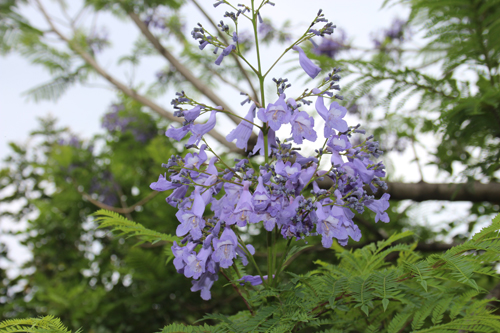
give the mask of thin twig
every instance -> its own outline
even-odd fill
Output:
[[[250,312],[253,317],[255,314],[252,308],[248,302],[242,294],[239,288],[236,286],[235,285],[224,272],[221,268],[220,273],[224,276],[237,292],[244,302],[246,306]]]
[[[127,205],[124,199],[123,200],[124,194],[119,184],[115,184],[115,187],[117,191],[119,198],[120,204],[122,207],[122,209],[128,209]],[[131,211],[124,213],[124,214],[126,218],[132,221]]]
[[[418,155],[416,150],[415,143],[415,138],[414,134],[412,134],[411,139],[411,144],[413,152],[415,157],[415,161],[417,165],[420,174],[421,180],[421,182],[424,182],[424,176],[423,172]]]
[[[81,191],[79,191],[81,194],[83,198],[84,198],[96,206],[102,209],[104,209],[118,213],[123,214],[128,214],[134,211],[136,207],[141,206],[142,206],[151,200],[157,195],[160,193],[156,191],[154,191],[147,196],[131,206],[125,206],[121,208],[114,207],[103,203],[99,201],[92,198],[88,193]]]

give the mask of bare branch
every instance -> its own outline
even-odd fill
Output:
[[[130,208],[128,207],[124,199],[124,194],[119,185],[120,184],[115,184],[115,188],[118,193],[119,197],[120,204],[122,208],[122,209],[126,210]],[[132,221],[133,220],[131,215],[130,212],[132,211],[123,213],[124,214],[126,218]]]
[[[101,202],[92,198],[88,193],[82,191],[78,191],[82,194],[82,197],[101,209],[105,209],[111,211],[121,214],[129,214],[134,211],[136,207],[142,206],[151,200],[158,195],[159,192],[155,191],[151,193],[150,194],[133,205],[128,207],[119,208],[108,205]]]
[[[489,183],[485,184],[477,182],[463,183],[428,183],[424,182],[414,183],[392,182],[387,182],[388,188],[385,192],[391,194],[391,200],[412,200],[418,202],[430,200],[455,201],[483,202],[500,203],[500,183]],[[330,179],[325,178],[325,180],[317,182],[321,189],[329,189],[333,183]],[[380,197],[384,192],[379,190],[375,196]],[[371,189],[366,188],[368,192]]]
[[[224,102],[207,86],[197,78],[194,75],[190,70],[186,67],[164,47],[156,37],[152,33],[136,13],[130,12],[128,14],[143,34],[160,54],[172,64],[184,78],[193,84],[193,86],[213,102],[219,106],[221,106],[227,111],[226,115],[236,124],[240,123],[240,119],[232,114],[233,113],[228,105]],[[257,141],[257,136],[253,132],[248,142],[248,146],[251,152]],[[240,154],[245,155],[243,151],[238,149],[233,143],[228,143],[232,145],[230,149],[231,152],[236,152]],[[237,63],[241,66],[241,65],[238,60]],[[225,142],[224,145],[229,146]],[[248,77],[249,83],[251,82]],[[241,68],[246,75],[242,67]],[[216,140],[220,140],[216,138]]]
[[[132,212],[138,207],[144,205],[151,200],[156,197],[159,193],[158,191],[154,191],[131,206],[127,206],[123,199],[123,193],[121,189],[118,184],[115,184],[115,190],[117,190],[122,208],[118,208],[113,206],[108,205],[92,198],[92,196],[80,189],[76,180],[71,178],[72,183],[75,188],[82,196],[86,200],[90,202],[99,208],[104,209],[118,213],[128,215]],[[131,220],[131,217],[126,217]]]
[[[426,183],[422,182],[418,183],[411,183],[389,182],[387,193],[391,194],[391,199],[396,200],[400,200],[409,199],[415,201],[437,200],[456,201],[485,202],[500,203],[500,184],[496,183],[491,183],[485,184],[477,182],[465,183]]]
[[[414,133],[412,133],[411,140],[411,146],[415,157],[415,161],[417,165],[419,172],[421,181],[423,182],[425,181],[424,176],[423,170],[421,166],[420,160],[417,153],[416,149],[415,144],[416,139]]]

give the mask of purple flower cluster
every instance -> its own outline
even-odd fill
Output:
[[[220,48],[222,50],[221,54],[216,58],[215,65],[220,65],[224,57],[237,50],[237,46],[240,41],[240,38],[236,31],[230,33],[230,27],[221,20],[218,26],[222,32],[231,36],[232,38],[233,44],[226,45],[215,36],[209,33],[200,23],[192,30],[191,34],[194,39],[198,41],[200,50],[204,50],[207,45],[211,45],[215,47],[213,53],[218,54]],[[312,24],[307,37],[331,35],[333,33],[336,26],[324,18],[324,14],[322,14],[322,10],[320,10]],[[259,23],[258,33],[262,35],[264,40],[276,30],[268,23],[264,22],[259,12],[257,12]],[[240,9],[236,12],[226,12],[224,16],[229,18],[236,23],[241,15],[243,15],[247,12],[250,12],[250,8],[242,4],[239,4]],[[301,65],[306,57],[300,47],[296,46],[294,49],[300,53],[300,59]],[[323,27],[316,29],[311,28],[317,23],[324,23]],[[218,1],[213,5],[216,7],[224,3],[224,1]],[[263,4],[268,4],[274,6],[274,3],[268,1]]]
[[[175,115],[186,119],[181,127],[170,127],[166,132],[167,137],[179,141],[187,139],[186,147],[197,149],[184,156],[173,156],[163,166],[169,171],[150,186],[155,191],[173,191],[166,199],[167,203],[179,209],[176,214],[179,224],[175,234],[183,239],[172,246],[175,266],[178,272],[193,280],[192,291],[200,291],[203,299],[211,299],[210,289],[218,277],[219,270],[230,268],[237,259],[247,265],[255,251],[252,245],[246,244],[238,234],[238,228],[262,224],[264,230],[278,232],[286,239],[302,239],[308,236],[320,236],[323,246],[331,248],[334,238],[342,245],[346,245],[350,237],[357,242],[361,237],[361,231],[353,221],[354,212],[362,213],[366,207],[376,213],[376,221],[390,222],[387,213],[389,195],[385,194],[378,201],[364,189],[371,186],[372,191],[387,187],[380,177],[385,177],[384,164],[375,161],[381,154],[378,143],[370,136],[356,144],[356,138],[366,133],[357,126],[349,126],[345,120],[347,109],[334,100],[325,106],[325,100],[336,96],[331,90],[338,90],[339,70],[335,68],[320,84],[320,88],[308,89],[298,98],[287,98],[284,90],[288,87],[287,80],[276,80],[278,95],[276,101],[265,106],[253,103],[237,127],[226,136],[227,141],[235,141],[238,148],[247,150],[250,136],[256,130],[258,139],[250,155],[263,155],[266,161],[259,166],[246,159],[235,159],[235,166],[229,166],[216,155],[202,137],[215,127],[217,113],[223,110],[219,107],[210,107],[196,102],[181,91],[172,102],[176,110]],[[299,64],[309,76],[316,77],[321,71],[297,44],[292,48],[299,53]],[[305,139],[310,147],[321,135],[325,138],[311,156],[303,156],[298,152]],[[241,283],[249,283],[255,286],[264,283],[268,276],[242,276]],[[315,98],[315,110],[323,120],[320,126],[306,107],[311,104],[310,98]],[[281,140],[276,133],[288,128],[291,136]],[[203,42],[208,42],[201,28],[194,31]],[[194,123],[203,114],[210,115],[205,123]],[[323,29],[310,35],[322,35]],[[319,11],[317,20],[324,22]],[[210,158],[207,152],[215,155]]]
[[[73,135],[72,135],[68,138],[70,139],[64,139],[62,138],[58,140],[58,144],[62,146],[70,146],[74,148],[80,148],[82,147],[82,143],[80,139],[77,136]]]
[[[347,45],[347,36],[344,30],[338,28],[339,35],[333,38],[331,37],[326,37],[322,38],[321,43],[313,47],[312,52],[318,55],[325,55],[333,59],[337,59],[336,58],[340,52],[349,49],[349,45]]]
[[[195,280],[192,290],[201,290],[202,297],[207,300],[210,296],[210,288],[217,279],[218,269],[230,267],[236,258],[240,258],[245,265],[248,261],[247,256],[254,251],[251,245],[242,243],[235,233],[234,228],[262,222],[265,230],[271,231],[275,228],[280,231],[283,237],[300,239],[312,235],[321,235],[323,246],[330,247],[335,237],[341,245],[346,245],[349,237],[357,241],[361,238],[360,229],[353,223],[354,211],[362,212],[366,206],[377,214],[376,220],[388,222],[387,210],[389,195],[385,195],[377,201],[365,191],[365,184],[375,189],[386,185],[378,178],[385,176],[383,164],[372,160],[380,155],[378,143],[371,141],[371,136],[358,145],[351,144],[351,137],[356,133],[364,133],[356,126],[348,126],[344,118],[348,110],[334,101],[327,107],[324,103],[324,92],[315,88],[310,93],[316,97],[316,111],[325,121],[323,132],[325,143],[312,157],[304,157],[294,149],[293,144],[302,144],[304,139],[315,143],[318,137],[314,125],[314,119],[305,111],[301,111],[295,100],[286,98],[282,93],[275,102],[257,110],[253,104],[246,116],[235,129],[227,136],[227,140],[236,140],[238,147],[245,149],[254,125],[255,117],[268,126],[268,153],[274,161],[255,169],[247,159],[237,160],[235,166],[231,168],[226,166],[214,156],[208,162],[207,145],[202,145],[198,152],[188,154],[183,158],[179,156],[172,157],[165,166],[171,175],[160,175],[158,181],[151,184],[151,189],[159,191],[174,190],[165,200],[180,210],[176,215],[180,223],[177,229],[177,236],[183,237],[184,248],[176,243],[173,248],[177,271]],[[165,134],[172,139],[181,140],[190,133],[187,146],[198,145],[203,135],[215,126],[217,110],[210,110],[210,119],[205,123],[197,124],[193,122],[205,109],[198,105],[188,110],[178,111],[177,115],[182,116],[186,119],[185,125],[179,128],[170,127]],[[285,125],[290,125],[292,137],[281,142],[274,133]],[[264,155],[264,132],[259,130],[258,141],[252,153]],[[320,159],[330,154],[331,169],[326,170],[319,169]],[[318,183],[325,178],[330,179],[331,188],[321,190]],[[185,97],[180,93],[174,104],[179,105]]]
[[[145,143],[151,139],[156,135],[156,130],[153,126],[142,121],[136,117],[123,114],[124,106],[120,104],[114,104],[110,106],[111,111],[105,114],[102,120],[102,127],[111,133],[118,132],[131,132],[137,142]]]
[[[411,30],[409,29],[408,22],[399,18],[395,18],[392,23],[390,27],[382,31],[381,36],[378,34],[380,36],[373,35],[372,40],[376,48],[380,48],[384,43],[396,41],[401,43],[411,38]]]
[[[166,30],[166,22],[168,19],[169,14],[168,11],[168,7],[164,6],[159,6],[154,9],[149,9],[146,11],[146,15],[143,20],[143,23],[150,29]]]
[[[115,183],[114,178],[111,172],[107,171],[103,171],[103,172],[96,176],[91,179],[89,191],[90,194],[98,196],[98,200],[103,203],[110,206],[115,206],[119,201],[115,187]]]

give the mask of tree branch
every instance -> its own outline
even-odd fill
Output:
[[[179,73],[197,89],[214,103],[224,108],[224,110],[230,112],[225,114],[235,123],[239,124],[241,120],[240,118],[234,116],[229,106],[224,102],[207,86],[202,82],[186,67],[163,46],[160,42],[151,32],[146,25],[135,12],[129,12],[128,15],[138,27],[142,33],[159,53],[177,69]],[[238,65],[252,88],[255,96],[256,94],[250,79],[236,56],[232,53],[231,53],[235,58]],[[256,144],[257,140],[257,135],[253,132],[248,142],[248,149],[251,151]],[[246,155],[242,150],[238,150],[235,146],[230,150],[233,152],[238,152],[239,154]],[[258,100],[255,97],[254,100]],[[211,19],[207,16],[209,20]]]
[[[457,201],[482,202],[500,203],[500,184],[495,182],[485,184],[477,182],[461,183],[427,183],[423,182],[415,183],[391,182],[387,182],[388,188],[385,192],[391,194],[391,200],[412,200],[418,202],[430,200]],[[323,189],[329,189],[333,183],[329,178],[322,181],[318,181],[318,185]],[[379,190],[375,196],[380,197],[384,192]],[[366,191],[370,191],[368,187]]]
[[[248,302],[242,294],[240,290],[228,276],[224,273],[223,269],[220,270],[221,273],[228,281],[239,295],[244,302],[247,308],[250,312],[253,317],[255,314],[252,308]]]
[[[51,19],[40,2],[39,0],[35,0],[42,14],[51,28],[59,37],[62,40],[74,51],[101,76],[125,94],[151,109],[161,116],[173,122],[182,123],[180,119],[176,117],[151,100],[133,90],[112,76],[101,67],[92,56],[88,53],[80,46],[69,39],[56,28]],[[223,145],[229,148],[230,151],[244,154],[244,152],[238,148],[237,148],[235,144],[226,140],[224,136],[215,130],[211,130],[208,134]]]
[[[491,183],[485,184],[477,182],[465,183],[411,183],[389,182],[387,193],[391,194],[391,199],[396,200],[402,200],[409,199],[415,201],[437,200],[454,201],[487,202],[500,203],[500,184],[496,183]]]
[[[147,196],[131,206],[127,207],[119,208],[108,205],[101,202],[92,198],[88,193],[82,191],[78,191],[82,194],[82,197],[101,209],[105,209],[111,211],[121,214],[129,214],[134,211],[136,207],[141,206],[145,204],[154,198],[160,192],[154,191]]]
[[[153,35],[146,25],[135,12],[129,12],[128,15],[140,30],[143,35],[147,38],[157,51],[175,67],[178,72],[197,89],[214,103],[218,106],[222,106],[225,111],[232,112],[229,106],[223,101],[207,86],[202,82],[186,67],[162,45],[158,39]],[[241,120],[229,113],[226,113],[237,125]]]

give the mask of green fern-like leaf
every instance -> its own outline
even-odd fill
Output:
[[[432,322],[436,325],[441,323],[445,312],[448,308],[448,304],[449,305],[452,299],[452,297],[446,297],[435,304],[434,309],[432,313]]]
[[[38,318],[16,319],[6,320],[0,323],[0,333],[12,333],[16,332],[37,333],[71,333],[72,331],[67,329],[59,319],[49,315],[44,317]],[[74,333],[79,333],[82,331],[80,330]]]
[[[405,311],[394,316],[394,317],[390,323],[388,329],[388,333],[396,333],[398,332],[407,324],[408,320],[412,314],[412,312],[410,311]]]
[[[100,210],[92,215],[96,216],[96,221],[100,224],[99,228],[112,228],[112,231],[120,232],[119,236],[134,237],[138,237],[142,240],[137,244],[141,244],[147,242],[155,243],[160,241],[164,241],[168,243],[181,240],[177,237],[152,230],[146,228],[140,224],[129,220],[117,213],[105,210]]]
[[[423,303],[419,310],[414,314],[412,322],[412,328],[413,330],[417,330],[421,328],[424,324],[425,320],[430,316],[433,310],[436,305],[437,300],[436,297],[431,297]]]
[[[499,214],[492,220],[492,224],[487,227],[483,228],[481,231],[477,233],[472,237],[471,241],[476,242],[478,242],[485,239],[489,237],[493,234],[496,234],[496,238],[498,239],[498,234],[500,230],[500,214]]]
[[[216,332],[216,331],[215,327],[212,327],[205,324],[204,326],[188,326],[181,324],[171,324],[169,325],[164,327],[159,333],[209,333]]]

